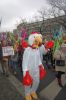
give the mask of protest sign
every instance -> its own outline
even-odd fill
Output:
[[[2,50],[3,56],[7,56],[14,55],[14,51],[13,46],[5,46],[7,47],[2,47]]]

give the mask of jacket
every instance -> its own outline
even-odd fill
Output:
[[[60,50],[56,50],[53,56],[55,60],[55,70],[57,71],[61,71],[66,73],[66,61],[64,53]],[[56,65],[56,61],[59,60],[64,60],[65,62],[65,66],[60,66]]]

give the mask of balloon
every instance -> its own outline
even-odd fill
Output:
[[[53,47],[54,51],[54,52],[60,48],[60,45],[59,40],[56,40],[54,44],[54,49]]]
[[[52,40],[48,41],[45,45],[46,49],[48,49],[53,48],[54,44],[54,41],[50,41]]]
[[[1,34],[1,40],[3,40],[7,38],[7,36],[5,32],[4,32],[2,33]]]
[[[28,34],[26,29],[24,28],[22,28],[21,31],[21,37],[24,39],[28,37]]]
[[[28,47],[28,43],[24,40],[23,41],[22,39],[21,44],[23,48],[27,48]]]
[[[26,75],[24,76],[22,81],[25,86],[30,86],[33,82],[33,80],[29,73],[29,71],[26,71]]]
[[[19,44],[17,40],[14,45],[14,50],[18,50]]]
[[[40,79],[42,79],[46,76],[47,72],[46,71],[42,65],[39,66],[40,74]]]
[[[18,39],[18,34],[15,34],[14,37],[17,42]]]
[[[13,46],[14,45],[15,37],[14,39],[14,34],[12,33],[10,33],[10,38],[12,42]]]

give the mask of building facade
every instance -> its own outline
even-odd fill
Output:
[[[39,32],[45,36],[47,35],[52,37],[54,31],[56,31],[61,25],[63,28],[63,32],[65,35],[66,31],[66,16],[64,15],[65,16],[61,16],[54,18],[48,19],[44,21],[35,22],[31,23],[25,23],[27,24],[22,23],[17,26],[17,30],[16,28],[13,32],[15,33],[13,34],[19,34],[17,35],[21,36],[23,28],[24,29],[25,29],[29,35],[32,31],[36,31]]]

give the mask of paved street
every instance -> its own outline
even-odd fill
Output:
[[[0,75],[0,100],[23,100],[23,98],[13,85],[7,78],[2,75]]]
[[[43,81],[42,79],[39,85],[39,87],[37,91],[37,92],[39,96],[40,100],[66,100],[66,79],[64,75],[63,74],[62,79],[64,87],[62,88],[59,87],[57,83],[57,79],[55,77],[55,72],[53,72],[49,69],[45,68],[47,69],[47,75],[45,79]],[[0,100],[25,100],[24,97],[24,90],[23,86],[21,82],[22,74],[19,69],[18,67],[17,71],[18,69],[18,73],[17,77],[16,77],[11,74],[10,74],[9,78],[7,78],[0,73]],[[0,65],[0,69],[1,71],[1,67]]]

